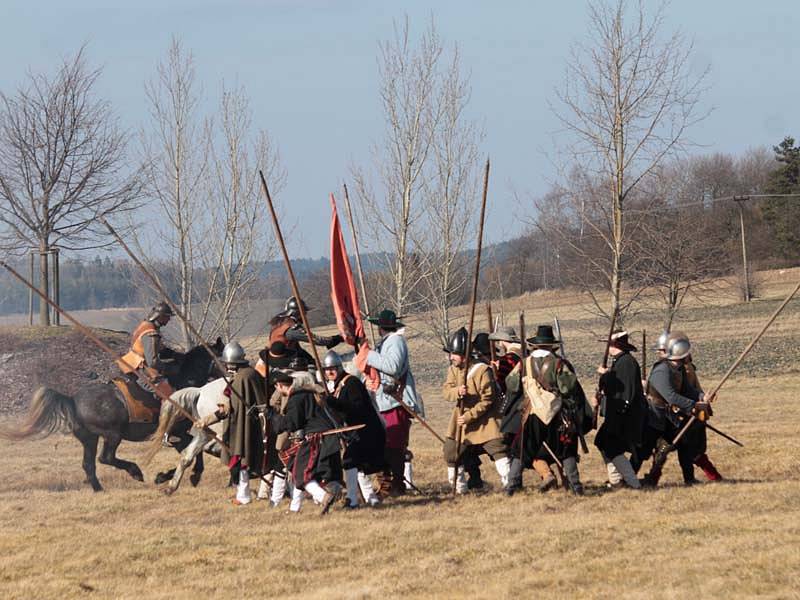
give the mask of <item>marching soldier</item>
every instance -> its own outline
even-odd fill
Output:
[[[549,325],[540,325],[535,336],[527,340],[533,351],[526,361],[523,385],[528,397],[521,417],[524,423],[522,465],[527,468],[530,464],[542,479],[538,491],[545,492],[558,486],[550,467],[553,463],[561,462],[566,480],[572,492],[578,495],[584,494],[578,468],[578,443],[584,432],[590,429],[592,412],[588,405],[585,394],[570,363],[556,354],[560,344]]]
[[[365,424],[363,429],[351,434],[342,458],[347,490],[347,508],[358,508],[358,489],[360,488],[365,502],[370,506],[375,506],[381,502],[373,489],[370,475],[383,471],[385,464],[384,454],[385,438],[385,431],[366,388],[359,379],[345,372],[341,357],[331,349],[325,356],[322,363],[324,377],[329,395],[326,403],[341,414],[347,426]]]
[[[641,368],[631,353],[638,351],[629,341],[628,331],[621,331],[613,334],[610,339],[609,352],[613,362],[609,368],[598,367],[600,378],[599,386],[605,395],[604,420],[595,438],[595,445],[600,451],[609,473],[609,481],[612,486],[626,485],[637,490],[642,487],[625,452],[636,453],[636,447],[641,444],[645,424],[647,408],[641,381]]]
[[[230,386],[230,413],[227,426],[222,439],[228,446],[230,451],[223,450],[221,458],[230,470],[232,480],[238,482],[236,496],[232,501],[234,505],[245,505],[251,502],[249,483],[250,473],[259,473],[264,453],[263,442],[260,426],[256,412],[257,407],[266,405],[266,383],[263,377],[250,365],[240,344],[230,341],[224,348],[221,359],[232,378]]]
[[[129,350],[117,364],[123,373],[136,380],[136,371],[144,371],[154,380],[157,387],[168,396],[174,391],[167,381],[167,377],[177,375],[184,355],[164,345],[160,330],[167,325],[174,313],[168,304],[162,301],[155,305],[151,310],[147,318],[136,327],[131,336],[131,345]],[[140,385],[147,380],[141,377]],[[145,384],[146,389],[150,384]]]
[[[380,384],[375,392],[375,402],[386,429],[386,440],[385,453],[387,468],[379,475],[381,495],[404,495],[406,490],[404,480],[411,422],[411,417],[399,403],[402,402],[424,418],[424,407],[417,392],[411,367],[408,346],[403,333],[404,324],[398,320],[396,314],[392,311],[387,309],[380,312],[378,316],[369,318],[370,322],[377,325],[381,337],[374,350],[370,350],[367,356],[367,364],[380,372]]]
[[[270,380],[277,392],[287,399],[285,415],[270,411],[271,430],[276,433],[289,432],[292,444],[281,456],[292,477],[295,488],[290,511],[297,512],[301,509],[302,490],[308,492],[321,507],[321,514],[326,514],[341,493],[342,468],[340,454],[340,443],[337,435],[323,435],[324,432],[337,426],[324,406],[323,389],[315,383],[305,384],[282,371],[275,369],[270,373]]]
[[[649,410],[648,417],[648,425],[643,446],[643,456],[647,456],[656,448],[650,472],[644,477],[643,484],[656,486],[668,454],[672,450],[671,442],[682,426],[685,419],[694,414],[699,416],[676,446],[685,484],[695,483],[693,463],[695,459],[705,452],[700,430],[704,428],[701,420],[710,415],[710,404],[706,401],[703,393],[692,386],[687,376],[685,364],[690,352],[691,345],[687,335],[675,333],[669,336],[666,342],[666,351],[664,357],[657,361],[651,371],[647,386]]]
[[[476,353],[470,365],[466,358],[467,331],[462,327],[452,335],[448,345],[444,349],[449,355],[451,365],[448,369],[446,381],[443,386],[443,396],[446,401],[462,404],[463,413],[456,406],[451,417],[443,450],[448,469],[448,479],[451,484],[455,481],[457,494],[468,491],[463,466],[456,471],[456,463],[461,462],[462,455],[467,452],[487,453],[494,462],[503,486],[507,486],[510,467],[510,458],[498,422],[496,387],[490,366],[480,354]],[[461,428],[461,455],[456,441],[458,428]]]

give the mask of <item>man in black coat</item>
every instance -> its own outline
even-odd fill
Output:
[[[595,438],[595,445],[600,451],[608,470],[610,484],[614,487],[625,485],[634,489],[640,489],[641,485],[626,452],[635,453],[636,447],[641,444],[647,413],[647,408],[641,381],[641,369],[637,361],[630,353],[638,350],[629,342],[628,332],[620,331],[611,336],[609,354],[612,358],[612,364],[608,369],[598,368],[600,375],[599,387],[603,392],[605,401],[603,408],[604,420]]]
[[[300,385],[288,374],[275,369],[270,376],[270,381],[278,392],[288,398],[284,415],[273,412],[269,415],[272,433],[290,432],[293,442],[289,449],[282,453],[282,459],[291,474],[296,491],[290,510],[296,512],[300,510],[301,491],[305,489],[321,506],[321,514],[326,514],[341,493],[342,470],[338,435],[322,435],[322,433],[337,426],[324,403],[324,389],[315,385]]]
[[[347,444],[342,460],[347,490],[347,508],[358,508],[358,492],[359,486],[364,500],[370,506],[377,506],[380,501],[372,486],[372,482],[369,475],[384,471],[387,466],[384,455],[385,439],[385,430],[364,384],[356,377],[345,372],[341,357],[331,349],[323,358],[322,365],[325,382],[329,395],[326,403],[338,412],[347,426],[364,425],[362,429],[348,434]]]

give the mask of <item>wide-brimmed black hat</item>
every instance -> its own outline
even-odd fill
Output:
[[[270,371],[269,380],[270,384],[275,385],[279,383],[290,385],[295,381],[288,373],[278,369],[274,369]]]
[[[629,331],[617,331],[611,335],[610,341],[610,345],[624,351],[636,352],[638,348],[629,342]]]
[[[395,329],[404,327],[403,323],[399,321],[395,312],[389,309],[383,309],[377,317],[368,317],[369,322],[377,325],[381,328],[388,329]]]
[[[561,340],[556,339],[554,335],[552,326],[548,325],[539,325],[535,336],[527,339],[528,344],[533,346],[550,347],[556,346],[560,344]]]

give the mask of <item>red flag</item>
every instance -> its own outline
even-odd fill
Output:
[[[331,194],[332,215],[331,232],[331,258],[330,262],[331,270],[331,293],[334,310],[339,330],[348,343],[355,345],[355,338],[365,338],[365,331],[360,311],[358,297],[338,217],[334,196]]]
[[[365,339],[365,331],[360,309],[358,296],[338,217],[334,195],[330,194],[332,208],[330,277],[331,281],[331,296],[338,327],[340,332],[347,342],[355,346],[357,339]],[[370,389],[376,389],[380,378],[374,369],[366,366],[366,358],[369,348],[365,340],[358,354],[356,365],[367,377],[367,384]]]

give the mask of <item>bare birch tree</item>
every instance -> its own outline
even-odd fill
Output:
[[[202,196],[205,202],[196,204],[203,211],[204,231],[201,236],[204,241],[197,266],[202,269],[202,282],[197,285],[194,294],[197,301],[197,327],[210,339],[221,334],[226,341],[238,334],[252,299],[249,293],[258,277],[258,266],[274,257],[274,246],[267,234],[267,227],[257,170],[263,170],[275,194],[285,185],[285,172],[281,165],[279,154],[265,130],[253,135],[252,113],[247,96],[242,88],[231,90],[223,89],[218,115],[219,125],[208,130],[213,137],[209,142],[211,162],[207,180],[209,186]]]
[[[395,23],[394,38],[380,44],[379,67],[381,104],[387,130],[382,143],[374,145],[373,152],[376,184],[364,169],[353,167],[356,194],[363,226],[358,229],[366,235],[367,247],[385,257],[387,270],[391,273],[390,286],[381,291],[385,302],[400,315],[417,304],[416,292],[422,277],[422,263],[413,245],[413,231],[418,225],[424,210],[421,199],[426,169],[440,116],[437,96],[442,46],[433,23],[427,28],[415,46],[411,38],[408,19],[401,26]]]
[[[100,227],[98,219],[132,208],[140,192],[139,173],[125,168],[127,136],[119,129],[108,102],[96,98],[94,88],[101,70],[88,67],[85,57],[85,48],[81,48],[75,55],[64,60],[55,75],[29,74],[27,82],[12,95],[0,94],[0,248],[21,252],[35,248],[39,254],[39,285],[41,293],[49,297],[48,253],[52,248],[82,250],[102,247],[108,244],[108,233]],[[40,325],[50,325],[48,305],[42,301],[38,304]]]
[[[646,12],[644,2],[640,0],[633,8],[624,0],[612,3],[594,2],[590,7],[590,32],[588,42],[574,46],[563,86],[557,93],[558,105],[554,110],[569,141],[562,149],[572,164],[579,165],[586,179],[605,188],[602,201],[595,203],[594,210],[587,210],[582,195],[572,194],[576,215],[602,242],[609,257],[608,262],[595,261],[612,299],[604,312],[609,316],[623,308],[622,292],[632,245],[638,230],[626,224],[626,210],[637,188],[664,160],[687,146],[686,130],[706,116],[698,106],[706,73],[693,74],[690,65],[692,46],[678,31],[662,39],[664,4],[660,5],[650,17]]]
[[[198,109],[200,97],[192,53],[185,50],[178,38],[173,38],[165,61],[157,65],[157,77],[144,85],[150,111],[152,130],[142,133],[142,148],[147,174],[147,192],[152,201],[149,206],[145,227],[140,227],[137,241],[140,253],[153,271],[165,259],[170,266],[174,266],[177,298],[173,299],[187,318],[192,320],[193,312],[194,269],[196,245],[202,241],[198,229],[201,213],[197,209],[197,199],[201,197],[208,166],[207,153],[207,137]],[[183,346],[188,347],[192,344],[192,334],[184,322],[180,326]]]
[[[445,345],[450,337],[451,308],[465,302],[469,259],[466,249],[475,236],[476,209],[480,187],[479,147],[483,134],[476,124],[468,119],[464,113],[470,98],[469,80],[461,71],[459,51],[456,47],[436,93],[436,112],[441,116],[434,129],[430,152],[430,174],[422,180],[421,199],[425,211],[421,222],[425,225],[412,233],[424,261],[421,273],[421,295],[430,316],[428,320],[432,332]]]
[[[184,49],[178,39],[173,39],[165,62],[158,66],[157,79],[146,86],[153,124],[152,131],[143,134],[143,151],[147,157],[148,191],[152,199],[150,225],[138,238],[138,247],[152,267],[164,268],[162,256],[167,253],[167,272],[174,274],[175,286],[179,308],[205,337],[223,334],[228,339],[238,331],[248,299],[248,292],[256,277],[256,262],[272,257],[260,211],[257,181],[258,168],[263,169],[276,193],[282,188],[285,178],[278,154],[265,131],[254,133],[251,108],[243,89],[223,90],[217,119],[203,118],[199,112],[202,96],[197,83],[192,54]],[[195,341],[186,325],[181,323],[182,344],[187,347]]]

